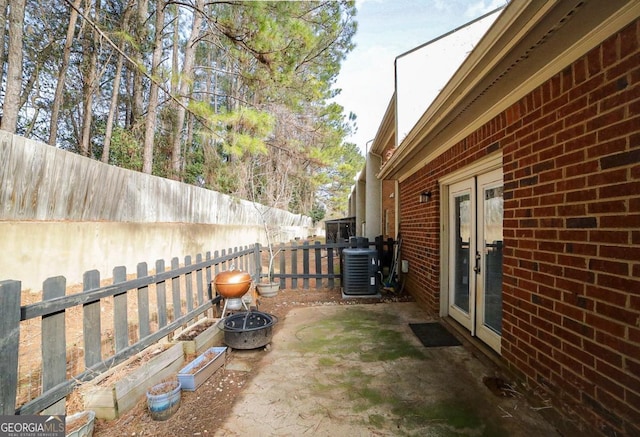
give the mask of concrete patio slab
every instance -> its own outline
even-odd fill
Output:
[[[519,388],[509,385],[498,391],[489,389],[482,379],[501,377],[498,369],[480,360],[465,346],[425,348],[409,328],[409,323],[430,321],[430,317],[413,302],[399,303],[365,304],[300,308],[291,310],[275,332],[270,348],[264,355],[258,372],[244,389],[242,397],[223,426],[216,431],[216,436],[299,436],[303,435],[344,436],[396,435],[401,436],[551,436],[560,434],[538,413],[538,408],[546,408],[544,404],[532,406]]]

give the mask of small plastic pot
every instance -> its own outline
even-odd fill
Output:
[[[181,399],[181,385],[179,381],[171,381],[158,384],[154,386],[146,393],[149,412],[153,420],[162,421],[166,420],[172,416],[179,408]]]

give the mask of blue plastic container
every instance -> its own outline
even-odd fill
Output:
[[[159,421],[167,420],[169,418],[177,411],[180,405],[181,395],[181,385],[179,381],[169,381],[153,386],[147,393],[148,408],[152,419]],[[160,393],[158,394],[151,394],[153,393]]]

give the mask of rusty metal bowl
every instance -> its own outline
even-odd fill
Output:
[[[229,270],[217,274],[214,280],[214,284],[218,293],[225,298],[241,298],[250,288],[252,279],[249,273],[238,270]]]

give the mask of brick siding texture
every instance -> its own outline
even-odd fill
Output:
[[[401,184],[400,190],[403,255],[413,268],[405,286],[423,306],[437,314],[439,307],[440,200],[437,179],[464,166],[500,147],[502,151],[505,189],[502,358],[533,387],[546,390],[548,396],[586,431],[609,435],[640,435],[640,20],[636,21],[543,84]],[[418,204],[418,194],[426,189],[434,192],[430,203]]]

